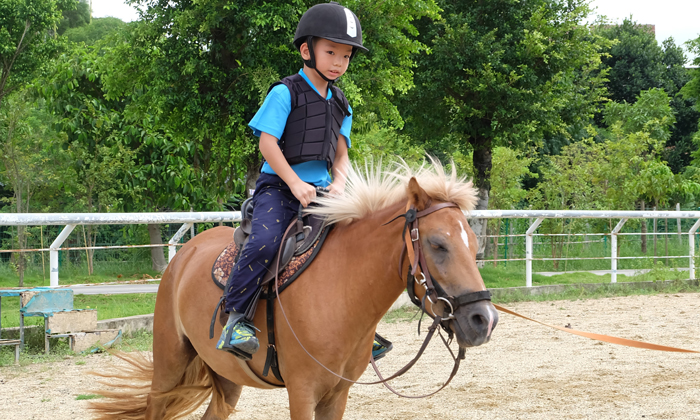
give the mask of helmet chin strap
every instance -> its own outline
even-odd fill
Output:
[[[338,79],[329,79],[316,68],[315,61],[315,57],[313,47],[313,36],[308,36],[306,42],[310,56],[310,60],[303,60],[305,65],[315,70],[320,77],[328,83],[328,88],[330,88]]]
[[[313,36],[308,36],[306,42],[310,56],[310,60],[303,60],[304,64],[309,67],[315,70],[321,78],[327,82],[327,86],[328,90],[332,90],[334,83],[339,79],[329,79],[319,71],[316,67],[315,63],[315,59],[313,47]],[[347,117],[352,115],[348,108],[341,102],[337,95],[333,95],[333,97],[340,108]]]

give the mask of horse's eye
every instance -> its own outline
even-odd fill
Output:
[[[447,252],[447,250],[444,246],[439,243],[429,241],[429,243],[432,249],[436,251],[445,252]]]

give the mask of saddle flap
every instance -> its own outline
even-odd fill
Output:
[[[303,216],[304,232],[304,240],[297,243],[297,247],[294,255],[300,255],[304,253],[314,244],[321,234],[324,228],[327,224],[327,220],[325,217],[313,214]]]

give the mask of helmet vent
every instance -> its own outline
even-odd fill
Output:
[[[357,37],[357,27],[354,14],[348,9],[344,8],[347,24],[347,35],[354,38]]]

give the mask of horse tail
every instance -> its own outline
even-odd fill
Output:
[[[98,382],[113,389],[91,391],[102,398],[89,401],[89,407],[93,412],[96,420],[144,420],[149,402],[155,399],[166,399],[165,411],[160,418],[167,420],[182,418],[192,413],[211,396],[212,398],[210,405],[214,415],[221,417],[231,412],[232,408],[225,402],[223,390],[216,374],[197,356],[189,363],[180,381],[173,389],[163,392],[150,391],[154,372],[152,359],[140,353],[111,352],[112,354],[126,363],[110,372],[102,373],[94,371],[90,373],[108,380]]]

